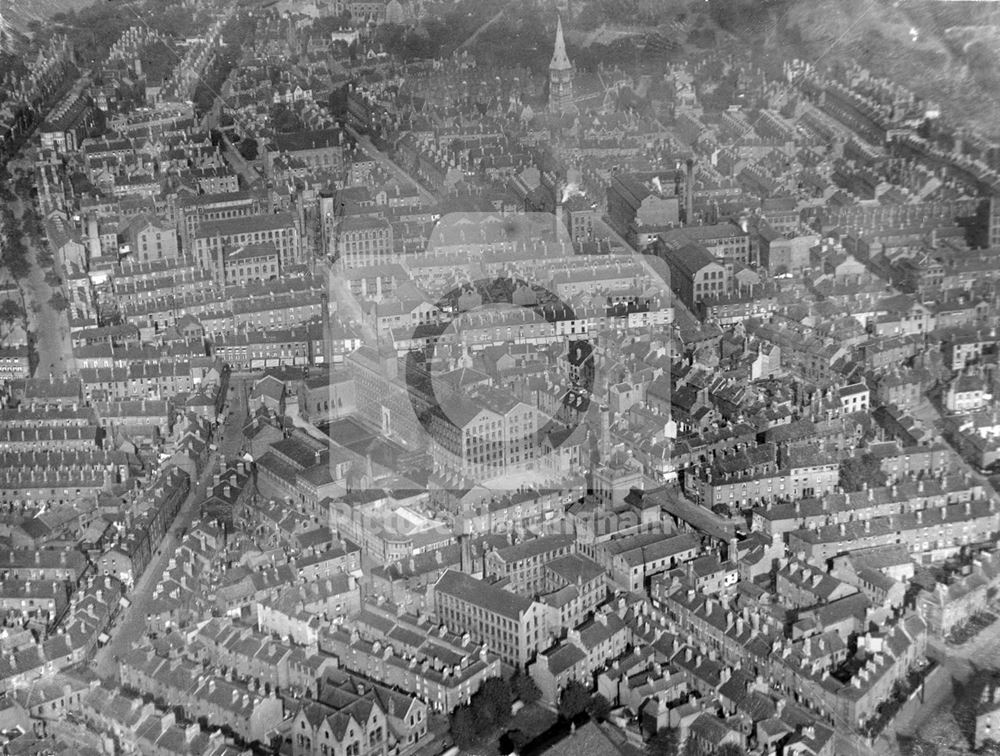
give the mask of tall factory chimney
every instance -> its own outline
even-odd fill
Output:
[[[689,225],[693,224],[694,213],[693,209],[694,201],[694,171],[695,163],[693,158],[689,158],[686,163],[685,192],[684,198],[685,202],[685,224]]]
[[[329,293],[325,290],[321,295],[322,319],[324,357],[327,362],[332,361],[332,336],[330,316],[329,297]]]
[[[607,465],[610,460],[610,451],[611,447],[610,436],[610,408],[606,403],[600,406],[600,418],[601,426],[600,445],[599,449],[600,455],[600,463]]]

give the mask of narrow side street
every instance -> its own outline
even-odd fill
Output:
[[[99,677],[110,680],[118,677],[117,658],[123,655],[145,635],[146,617],[153,598],[153,592],[180,543],[179,533],[188,528],[197,515],[200,503],[204,500],[213,475],[218,469],[218,453],[211,453],[206,468],[198,481],[194,483],[173,524],[157,549],[146,569],[127,596],[131,603],[119,615],[110,632],[112,640],[97,652],[90,665]]]
[[[118,675],[116,658],[121,656],[145,634],[145,626],[148,610],[153,600],[153,592],[181,542],[181,535],[199,515],[200,504],[206,499],[211,487],[213,475],[219,470],[220,460],[229,460],[239,454],[242,443],[242,429],[247,417],[246,393],[248,388],[237,378],[230,381],[229,409],[219,427],[216,442],[218,450],[210,453],[204,471],[192,487],[176,518],[143,574],[127,596],[131,604],[123,609],[111,631],[111,641],[97,652],[90,666],[102,679],[116,679]]]
[[[432,206],[437,203],[437,198],[383,152],[376,147],[369,137],[361,134],[352,127],[345,124],[344,129],[370,157],[391,173],[399,180],[414,185],[418,191],[423,202]]]

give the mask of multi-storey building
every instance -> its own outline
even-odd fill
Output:
[[[801,552],[813,560],[825,560],[839,553],[870,547],[902,543],[915,555],[925,555],[933,560],[939,560],[959,552],[963,547],[992,542],[1000,528],[1000,515],[995,501],[989,499],[950,504],[903,513],[822,526],[812,530],[798,530],[788,533],[789,548],[794,552]]]
[[[996,197],[991,197],[989,207],[988,244],[989,247],[994,248],[1000,247],[1000,198]]]
[[[545,605],[548,616],[547,623],[554,634],[576,626],[582,622],[604,602],[607,596],[607,583],[604,569],[591,559],[581,554],[568,554],[552,560],[545,567],[545,581],[539,594],[539,601]]]
[[[434,406],[430,414],[427,427],[431,442],[431,453],[437,466],[442,469],[458,472],[470,478],[484,480],[534,470],[539,449],[538,428],[538,409],[518,400],[513,395],[498,389],[481,389],[472,397],[450,395]]]
[[[336,249],[330,250],[344,270],[395,262],[392,225],[382,217],[367,215],[348,215],[342,219],[336,237]]]
[[[623,655],[634,636],[627,623],[606,607],[597,613],[594,618],[580,626],[569,630],[566,639],[540,654],[529,667],[529,674],[539,687],[544,701],[550,704],[557,703],[561,692],[570,681],[577,681],[590,688],[593,673],[609,661]]]
[[[734,508],[745,508],[758,501],[771,501],[788,496],[794,498],[820,496],[834,491],[839,481],[839,461],[835,458],[817,454],[801,453],[790,455],[790,459],[781,465],[773,462],[755,466],[747,469],[720,472],[718,464],[711,469],[704,469],[701,474],[691,476],[690,492],[707,507],[723,506]]]
[[[177,260],[179,249],[177,233],[175,228],[162,220],[145,214],[130,219],[124,234],[128,243],[131,260],[143,263],[158,260]]]
[[[644,590],[648,578],[667,571],[696,557],[702,548],[697,535],[687,533],[671,535],[666,535],[661,532],[647,532],[610,539],[597,546],[595,555],[599,563],[607,569],[614,584],[625,590],[636,592]]]
[[[434,711],[450,712],[457,706],[467,703],[484,681],[501,674],[501,659],[483,646],[474,645],[468,633],[458,634],[430,624],[426,618],[403,614],[395,606],[366,604],[361,612],[352,619],[350,628],[344,626],[333,628],[320,641],[323,651],[332,654],[342,667],[418,697]]]
[[[487,578],[509,580],[506,587],[515,592],[529,595],[541,591],[546,583],[545,565],[555,558],[574,553],[576,549],[575,536],[558,534],[529,540],[500,549],[494,549],[486,554],[484,573]]]
[[[669,232],[662,237],[668,247],[679,248],[691,242],[704,246],[712,255],[728,264],[738,263],[747,264],[750,260],[750,234],[740,226],[730,222],[725,222],[713,225],[697,226],[686,226]]]
[[[639,249],[644,249],[657,237],[679,223],[680,213],[680,199],[676,192],[677,177],[672,170],[666,173],[642,174],[619,173],[612,176],[607,191],[608,218],[621,234]]]
[[[265,212],[267,207],[266,198],[255,192],[225,192],[223,193],[199,195],[182,200],[177,211],[182,248],[185,254],[191,255],[195,233],[202,224],[231,219],[252,216]]]
[[[788,503],[769,502],[753,510],[751,526],[754,531],[761,531],[771,536],[787,533],[791,531],[811,529],[898,514],[910,514],[920,510],[931,509],[979,500],[984,493],[981,485],[961,475],[928,476],[920,480],[906,480],[883,487],[866,486],[862,491],[842,492],[829,492],[822,496],[805,498]],[[909,471],[905,468],[892,468],[898,474]],[[933,471],[936,475],[944,471],[942,467]]]
[[[265,740],[269,734],[284,718],[282,699],[277,698],[273,689],[268,693],[252,689],[249,685],[206,674],[201,663],[179,658],[169,659],[156,655],[151,647],[131,649],[121,660],[119,671],[122,685],[154,696],[181,708],[191,718],[203,717],[210,723],[228,726],[246,741]]]
[[[543,605],[455,570],[448,570],[438,580],[434,587],[434,601],[436,617],[447,627],[469,632],[472,638],[482,643],[506,663],[523,668],[536,652],[548,643],[549,629],[546,624],[546,613]]]
[[[917,607],[928,626],[928,631],[939,637],[943,637],[966,624],[974,616],[983,612],[990,602],[989,596],[1000,586],[1000,556],[995,552],[984,552],[974,559],[969,574],[957,576],[947,583],[936,583],[933,589],[920,591],[916,599]]]
[[[670,284],[675,295],[691,310],[695,310],[697,305],[703,300],[710,297],[717,297],[728,292],[730,288],[730,273],[728,268],[717,261],[715,257],[702,245],[689,242],[675,249],[667,248],[663,253],[670,270]]]
[[[220,668],[231,669],[240,679],[251,679],[267,688],[300,692],[313,690],[317,680],[328,670],[336,667],[335,660],[312,649],[304,648],[275,639],[269,634],[248,626],[236,627],[226,619],[216,617],[211,619],[193,634],[188,653],[199,661]]]
[[[224,260],[224,278],[226,286],[243,286],[253,281],[265,281],[275,278],[279,275],[279,253],[272,242],[243,245],[228,254]]]
[[[224,220],[201,223],[194,235],[192,252],[195,260],[202,269],[211,270],[218,281],[225,281],[225,261],[230,253],[245,245],[269,243],[273,245],[278,255],[278,268],[282,269],[302,262],[302,248],[299,226],[293,215],[287,212],[269,214],[251,215]]]

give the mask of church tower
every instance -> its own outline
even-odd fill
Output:
[[[566,52],[562,26],[560,16],[557,26],[554,50],[549,69],[549,112],[562,114],[573,110],[573,68]]]

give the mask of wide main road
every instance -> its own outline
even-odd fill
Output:
[[[75,364],[70,336],[68,314],[65,310],[59,311],[51,305],[52,296],[60,289],[50,287],[46,279],[46,272],[39,264],[39,249],[28,234],[23,234],[23,240],[28,250],[29,261],[31,266],[28,275],[19,282],[27,312],[28,329],[34,336],[38,362],[34,375],[39,378],[60,377],[65,373],[75,374]],[[19,199],[12,208],[19,221],[24,217],[24,202]]]

